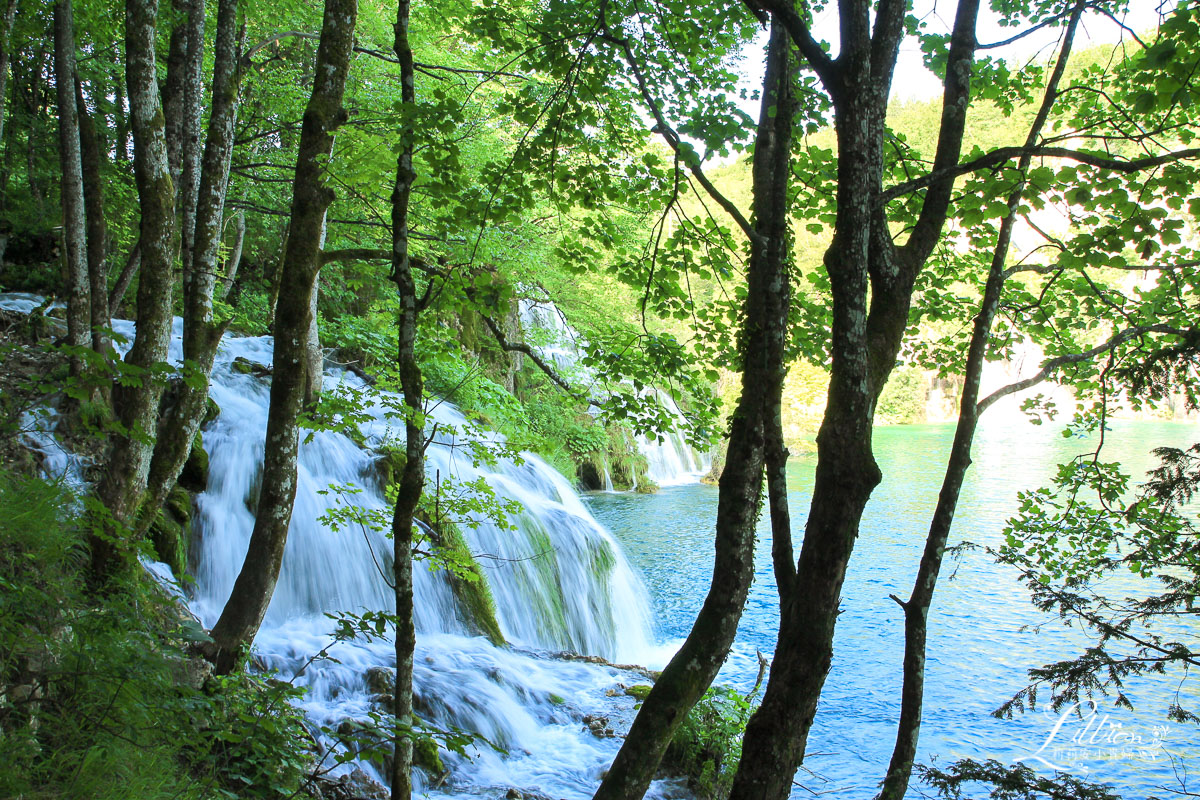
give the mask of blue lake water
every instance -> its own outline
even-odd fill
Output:
[[[1200,790],[1200,776],[1181,785],[1180,762],[1200,763],[1196,726],[1167,722],[1164,711],[1178,689],[1194,709],[1200,702],[1196,681],[1180,683],[1180,675],[1136,681],[1128,689],[1136,711],[1115,708],[1110,698],[1100,697],[1098,716],[1085,709],[1083,719],[1038,710],[1003,721],[990,713],[1025,685],[1026,669],[1077,654],[1084,636],[1033,609],[1013,570],[995,565],[985,553],[977,550],[945,565],[931,614],[924,716],[919,761],[941,764],[963,757],[1020,760],[1048,773],[1056,765],[1081,778],[1111,783],[1126,797],[1170,796],[1170,790]],[[954,431],[952,425],[885,427],[876,432],[876,455],[885,477],[869,502],[843,594],[834,658],[794,797],[831,792],[840,797],[873,797],[890,757],[898,711],[903,635],[902,613],[888,594],[908,597]],[[662,641],[684,637],[710,583],[716,487],[696,485],[663,489],[657,495],[595,494],[586,499],[596,517],[618,537],[650,587]],[[998,546],[1006,519],[1015,511],[1017,491],[1049,483],[1056,464],[1091,448],[1092,442],[1064,438],[1052,429],[997,422],[981,428],[974,449],[974,463],[961,496],[951,540]],[[757,671],[756,649],[772,656],[777,626],[776,595],[770,560],[768,522],[765,514],[760,527],[755,579],[733,651],[719,681],[749,688]],[[1200,439],[1200,426],[1181,423],[1117,422],[1107,436],[1103,460],[1121,460],[1139,477],[1153,462],[1148,450],[1159,445],[1187,446]],[[797,457],[789,466],[789,494],[795,540],[801,541],[816,460]]]

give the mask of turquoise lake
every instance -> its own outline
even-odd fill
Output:
[[[1082,718],[1038,710],[1005,721],[990,714],[1026,684],[1026,669],[1077,654],[1087,637],[1034,609],[1012,569],[998,566],[978,549],[946,563],[931,613],[925,709],[919,761],[941,765],[962,757],[1024,762],[1044,773],[1057,766],[1080,778],[1110,783],[1128,797],[1166,796],[1183,788],[1180,761],[1196,764],[1200,751],[1195,726],[1167,722],[1164,711],[1178,690],[1186,707],[1200,705],[1200,688],[1178,675],[1133,681],[1128,689],[1136,711],[1114,708],[1111,698],[1098,697],[1098,711],[1085,707]],[[903,634],[902,612],[888,596],[908,597],[954,432],[951,425],[884,427],[875,432],[876,457],[885,475],[867,509],[843,594],[834,658],[794,797],[827,793],[856,798],[873,798],[890,756],[898,711]],[[650,588],[662,642],[684,638],[709,586],[717,488],[695,485],[663,489],[655,495],[593,494],[586,499],[595,516],[617,536]],[[1048,484],[1057,463],[1094,448],[1094,440],[1066,439],[1056,429],[996,421],[980,429],[950,542],[967,540],[986,547],[1000,544],[1005,523],[1016,507],[1018,491]],[[772,656],[777,626],[776,592],[770,563],[768,523],[760,524],[756,575],[734,649],[718,681],[749,689],[757,671],[756,650]],[[1148,450],[1160,444],[1185,447],[1200,439],[1200,426],[1185,423],[1115,422],[1106,436],[1103,460],[1122,460],[1136,478],[1154,463]],[[812,487],[815,459],[800,457],[789,464],[789,495],[795,541],[800,542]],[[1193,777],[1185,789],[1196,792],[1200,780]]]

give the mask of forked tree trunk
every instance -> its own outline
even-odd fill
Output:
[[[228,168],[236,118],[238,85],[241,77],[237,31],[237,0],[220,0],[216,33],[212,107],[201,170],[194,236],[195,250],[184,285],[183,349],[186,375],[180,386],[176,402],[168,412],[152,458],[145,501],[139,513],[139,532],[149,527],[178,478],[187,459],[206,409],[212,367],[219,344],[228,323],[214,321],[213,305]]]
[[[357,0],[326,0],[312,93],[304,115],[293,190],[290,230],[283,257],[280,294],[274,326],[275,352],[260,497],[247,554],[231,594],[212,633],[213,642],[207,654],[220,672],[233,670],[242,651],[251,644],[265,614],[279,575],[296,488],[299,412],[305,388],[305,338],[308,328],[309,301],[319,264],[321,230],[325,212],[334,197],[325,175],[332,147],[333,131],[346,117],[342,101],[352,50],[357,8]]]
[[[114,408],[122,433],[114,435],[107,465],[96,491],[112,519],[96,527],[91,539],[92,581],[104,584],[118,567],[131,562],[132,548],[122,531],[140,505],[145,486],[163,386],[153,370],[167,359],[172,320],[174,192],[168,163],[155,57],[157,0],[126,0],[126,68],[131,127],[134,141],[134,170],[139,199],[141,268],[137,297],[136,338],[124,361],[137,372],[139,380],[114,387]]]
[[[72,0],[56,0],[54,7],[55,82],[58,109],[59,157],[61,172],[61,201],[63,224],[63,256],[68,305],[68,344],[77,348],[88,348],[91,344],[90,288],[87,265],[87,250],[79,124],[74,87],[76,65]],[[77,382],[83,377],[84,359],[77,353],[70,356],[70,374]]]
[[[895,245],[881,197],[886,106],[904,22],[904,4],[880,4],[873,22],[868,2],[845,2],[841,8],[841,51],[837,60],[823,62],[820,72],[833,101],[838,142],[838,194],[834,239],[824,258],[833,296],[831,371],[825,415],[817,438],[818,456],[813,495],[795,575],[782,593],[779,637],[763,700],[745,729],[742,758],[731,790],[731,800],[783,800],[789,796],[831,663],[841,590],[865,505],[882,476],[871,452],[876,400],[894,365],[904,333],[915,278],[940,236],[953,185],[952,171],[932,182],[919,218],[903,248]],[[948,60],[946,91],[934,170],[957,164],[965,121],[979,0],[963,0],[958,7]],[[796,44],[810,53],[815,49],[803,37]]]
[[[714,679],[731,647],[753,576],[754,535],[760,507],[766,436],[770,418],[779,414],[790,291],[788,275],[789,252],[787,192],[794,102],[791,91],[788,40],[782,28],[772,25],[753,167],[755,234],[751,241],[745,321],[739,343],[744,362],[741,398],[731,420],[726,466],[720,480],[716,523],[714,572],[709,592],[687,639],[655,683],[633,723],[623,745],[595,795],[596,800],[635,800],[644,794],[675,731]]]
[[[911,594],[906,603],[892,596],[904,611],[905,644],[901,706],[894,749],[880,794],[880,800],[903,800],[908,787],[917,751],[923,708],[928,618],[954,516],[966,473],[971,463],[971,449],[982,409],[979,404],[981,380],[992,326],[999,308],[1006,277],[1005,268],[1013,232],[1026,187],[1025,178],[1033,158],[1026,153],[1017,164],[1018,182],[1007,198],[1008,213],[1001,221],[979,312],[975,319],[964,371],[964,383],[957,426],[941,489]],[[1080,1],[1074,9],[1064,33],[1058,59],[1025,142],[1027,149],[1038,144],[1056,99],[1084,6]]]
[[[425,476],[424,456],[423,381],[415,350],[416,334],[419,310],[409,248],[409,203],[415,176],[413,154],[416,131],[407,123],[399,132],[401,146],[392,201],[392,278],[396,285],[399,303],[397,361],[405,405],[406,461],[399,482],[392,523],[394,567],[393,577],[396,612],[396,632],[394,642],[396,673],[393,713],[397,725],[393,739],[394,754],[391,781],[391,800],[411,800],[413,740],[400,726],[411,727],[413,712],[413,663],[415,644],[413,571],[414,516],[423,491]],[[393,50],[400,64],[402,101],[410,105],[416,103],[414,59],[409,37],[410,0],[398,0]]]

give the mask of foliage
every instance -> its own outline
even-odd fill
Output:
[[[748,699],[729,686],[709,687],[702,698],[688,714],[669,745],[663,763],[666,768],[687,776],[689,788],[702,800],[722,800],[728,795],[741,754],[741,739],[746,725],[755,707],[752,697]]]
[[[301,790],[311,763],[299,714],[290,703],[298,691],[264,676],[244,675],[213,681],[204,666],[187,651],[204,633],[148,576],[137,575],[97,605],[84,594],[82,531],[71,510],[76,505],[59,485],[15,475],[0,471],[0,686],[3,690],[0,711],[0,795],[90,798],[154,798],[285,797]]]
[[[961,800],[974,795],[964,794],[974,785],[987,785],[991,787],[988,796],[994,800],[1117,800],[1118,796],[1108,786],[1082,780],[1072,775],[1060,772],[1051,777],[1038,776],[1028,765],[1006,766],[995,760],[980,762],[968,758],[954,763],[944,770],[920,765],[916,769],[920,778],[936,790],[938,796],[947,800]]]
[[[1134,493],[1119,464],[1100,462],[1096,456],[1080,458],[1061,466],[1053,486],[1021,493],[1019,514],[1008,523],[1006,541],[997,554],[1000,561],[1017,567],[1035,605],[1091,632],[1094,640],[1081,655],[1030,670],[1031,684],[996,712],[1005,715],[1036,706],[1040,686],[1050,688],[1049,704],[1057,710],[1092,695],[1114,693],[1116,704],[1131,707],[1124,685],[1132,677],[1174,670],[1182,681],[1200,662],[1195,634],[1189,624],[1200,589],[1200,555],[1194,518],[1183,509],[1200,484],[1200,444],[1187,449],[1161,448],[1154,451],[1161,464],[1149,473],[1149,480]],[[1200,722],[1198,711],[1183,704],[1186,693],[1178,692],[1163,711],[1175,721]]]

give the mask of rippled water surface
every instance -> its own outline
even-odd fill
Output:
[[[1045,617],[1031,607],[1012,570],[997,566],[981,551],[946,564],[931,615],[925,713],[919,761],[942,763],[962,757],[1020,760],[1044,771],[1047,763],[1066,768],[1079,777],[1112,783],[1129,798],[1181,788],[1171,756],[1198,763],[1197,727],[1166,722],[1164,713],[1179,680],[1139,680],[1130,690],[1137,712],[1115,708],[1101,697],[1101,713],[1085,731],[1086,720],[1068,716],[1054,733],[1062,715],[1036,712],[1005,721],[989,714],[1024,685],[1025,669],[1078,653],[1081,634]],[[834,658],[795,797],[827,792],[849,797],[873,797],[890,755],[898,710],[903,633],[901,611],[888,595],[908,596],[953,434],[952,426],[906,426],[878,430],[876,454],[885,476],[868,506],[843,594]],[[652,594],[661,638],[684,637],[708,587],[712,563],[712,529],[718,497],[715,487],[695,485],[664,489],[655,496],[595,494],[587,499],[598,519],[613,531],[645,578]],[[962,494],[951,540],[998,545],[1005,519],[1015,510],[1017,490],[1047,483],[1057,463],[1088,449],[1088,443],[1022,422],[998,423],[981,429],[974,451],[974,464]],[[777,614],[766,521],[760,525],[756,576],[734,651],[720,680],[749,687],[757,671],[756,649],[772,655]],[[1187,423],[1115,423],[1108,437],[1105,460],[1123,460],[1139,476],[1151,463],[1149,448],[1165,444],[1186,446],[1200,439],[1200,428]],[[799,543],[813,483],[814,459],[801,457],[790,464],[789,485],[794,532]],[[1194,705],[1200,697],[1194,681],[1182,686]],[[1200,778],[1193,777],[1186,788],[1200,790]]]

